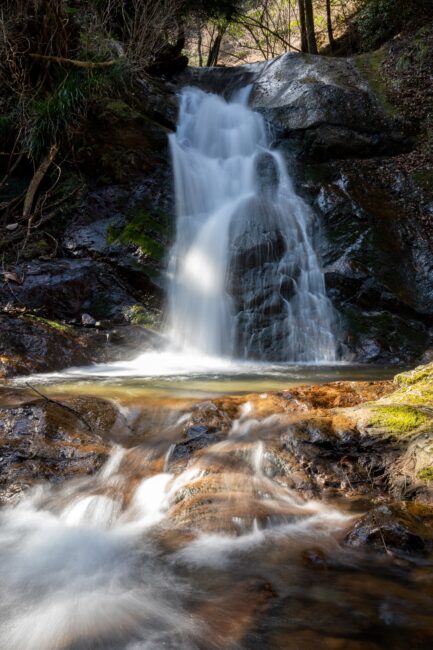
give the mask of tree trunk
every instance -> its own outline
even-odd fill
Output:
[[[203,65],[202,43],[202,29],[201,25],[199,25],[198,30],[198,40],[197,47],[198,51],[199,67],[202,67]]]
[[[311,54],[317,54],[317,46],[315,34],[314,20],[314,16],[312,0],[305,0],[305,13],[306,27],[308,47],[308,52]]]
[[[308,46],[306,26],[305,9],[305,0],[298,0],[299,15],[299,19],[301,42],[301,51],[306,53],[308,50]]]
[[[217,65],[222,40],[225,32],[227,28],[227,24],[221,27],[218,27],[217,34],[215,40],[210,49],[207,62],[207,67],[213,67]]]
[[[332,18],[331,11],[331,0],[326,0],[326,6],[327,26],[328,38],[331,52],[333,52],[335,48],[335,42],[333,34]]]

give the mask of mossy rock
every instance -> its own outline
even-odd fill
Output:
[[[125,308],[123,312],[125,319],[131,323],[131,324],[140,326],[155,330],[159,328],[161,319],[161,315],[158,311],[146,309],[143,305],[138,304]]]
[[[384,406],[376,406],[370,420],[370,425],[383,429],[388,429],[393,435],[400,435],[409,433],[425,425],[430,421],[429,417],[415,408],[403,405],[388,405]]]
[[[433,467],[426,467],[421,470],[417,473],[417,477],[421,480],[426,481],[428,482],[433,481]]]
[[[367,82],[371,90],[379,102],[385,113],[392,117],[399,117],[399,112],[396,106],[389,101],[385,77],[382,70],[382,65],[385,60],[385,50],[382,48],[374,51],[359,55],[354,58],[354,62],[358,69],[361,75]]]
[[[70,336],[74,336],[75,334],[73,327],[60,322],[48,319],[31,314],[25,314],[22,318],[27,319],[57,331],[63,334]]]
[[[107,229],[107,243],[111,244],[119,242],[125,245],[134,245],[138,246],[144,255],[158,261],[165,255],[165,244],[168,237],[168,218],[166,214],[160,211],[156,212],[151,210],[149,204],[143,204],[134,208],[128,215],[130,219],[126,225],[121,229],[111,226]]]
[[[416,367],[415,369],[407,372],[401,373],[395,376],[394,381],[398,386],[411,386],[417,383],[431,382],[433,387],[433,363],[428,364]]]

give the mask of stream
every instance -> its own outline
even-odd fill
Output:
[[[0,510],[0,650],[427,650],[433,648],[433,590],[431,556],[396,555],[347,542],[348,533],[371,506],[388,507],[376,494],[345,498],[324,486],[320,493],[309,488],[305,466],[292,464],[290,451],[295,435],[289,410],[290,388],[333,381],[366,382],[391,378],[397,369],[350,365],[339,342],[340,322],[326,292],[316,244],[320,231],[307,205],[295,194],[280,154],[270,148],[264,118],[247,108],[248,88],[228,101],[196,89],[186,89],[182,95],[178,132],[171,137],[177,200],[177,232],[169,263],[167,330],[171,343],[164,352],[149,352],[127,361],[14,380],[2,389],[1,406],[40,424],[51,445],[68,433],[70,457],[61,449],[65,464],[91,451],[89,415],[97,423],[102,462],[95,473],[41,480],[35,470],[22,496]],[[54,429],[45,417],[48,408],[57,412]],[[300,413],[307,408],[300,398],[293,402]],[[328,442],[320,448],[326,458]],[[30,461],[42,453],[35,448]]]
[[[287,422],[276,415],[264,416],[247,396],[266,387],[276,390],[311,381],[335,379],[377,379],[390,376],[392,370],[344,366],[320,369],[305,367],[259,369],[255,366],[235,373],[209,372],[187,376],[166,372],[165,376],[121,377],[114,367],[77,369],[60,376],[33,377],[30,382],[58,401],[72,395],[103,396],[117,406],[120,419],[106,434],[111,449],[108,460],[95,475],[59,484],[38,484],[16,506],[3,508],[0,515],[0,576],[2,588],[0,636],[4,650],[185,649],[295,649],[320,648],[375,649],[431,648],[433,642],[431,572],[430,561],[412,561],[349,547],[342,542],[354,522],[369,506],[368,499],[307,499],[273,470],[270,461],[273,445],[287,431]],[[190,420],[197,403],[207,418],[217,416],[213,400],[230,392],[240,399],[239,415],[226,423],[227,434],[189,456],[184,454],[182,438],[197,439]]]

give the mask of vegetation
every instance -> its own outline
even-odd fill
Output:
[[[389,429],[393,434],[401,434],[408,433],[420,427],[429,421],[428,417],[416,409],[411,407],[399,405],[389,405],[381,407],[377,407],[374,414],[371,419],[370,423],[372,426]]]
[[[426,467],[419,471],[417,475],[418,478],[424,481],[433,481],[433,467]]]
[[[190,62],[199,65],[231,64],[259,59],[266,60],[288,51],[335,54],[367,50],[365,60],[359,59],[360,66],[374,81],[381,78],[382,56],[370,52],[408,24],[424,22],[433,15],[433,5],[429,0],[257,0],[120,0],[79,2],[75,0],[3,0],[0,11],[0,190],[6,193],[0,204],[0,227],[8,230],[0,242],[0,252],[22,258],[36,230],[56,215],[62,207],[78,197],[83,184],[79,182],[68,188],[67,178],[79,169],[83,133],[89,114],[98,101],[107,98],[123,107],[125,96],[134,97],[137,81],[147,75],[168,76]],[[157,241],[133,221],[121,237],[121,241],[138,243],[148,256],[161,257],[162,251]],[[429,70],[429,59],[424,40],[419,38],[408,61],[403,54],[397,65],[402,70],[412,70],[413,61]],[[421,178],[430,187],[431,169],[414,170],[414,179]],[[424,141],[432,142],[430,125]],[[14,183],[18,173],[21,182]]]

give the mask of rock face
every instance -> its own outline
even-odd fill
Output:
[[[61,259],[52,261],[41,261],[25,263],[16,267],[16,273],[20,282],[6,284],[0,291],[0,307],[4,308],[8,305],[14,309],[24,305],[31,310],[36,310],[47,318],[66,319],[81,318],[82,314],[87,313],[97,320],[105,319],[122,320],[122,308],[132,306],[136,302],[121,282],[105,264],[88,259],[74,260]]]
[[[359,60],[297,54],[288,54],[269,62],[213,71],[208,69],[186,71],[181,80],[216,92],[225,87],[227,94],[247,84],[252,84],[250,106],[264,114],[274,135],[274,146],[283,151],[298,191],[314,209],[321,225],[321,237],[317,238],[322,258],[328,294],[340,315],[342,353],[347,359],[379,363],[409,363],[420,359],[433,343],[433,255],[432,244],[420,218],[409,208],[413,199],[410,189],[397,174],[391,186],[381,183],[382,161],[411,148],[414,142],[414,128],[372,91]],[[246,287],[255,285],[249,265],[236,258],[233,263],[240,279],[238,284]],[[275,303],[268,307],[278,313],[278,296],[274,296]],[[269,168],[262,171],[265,180],[270,172]]]
[[[160,345],[160,338],[155,333],[140,326],[126,325],[115,328],[101,329],[97,327],[82,327],[68,325],[30,314],[17,315],[0,315],[0,379],[29,374],[51,372],[74,366],[89,365],[96,362],[133,358],[137,355],[137,351]]]
[[[367,156],[402,151],[410,145],[410,140],[404,131],[402,123],[387,116],[359,73],[353,61],[323,57],[314,57],[291,53],[262,66],[253,86],[251,105],[265,114],[276,130],[277,138],[284,140],[284,145],[298,150],[303,159],[321,160],[357,156]]]

